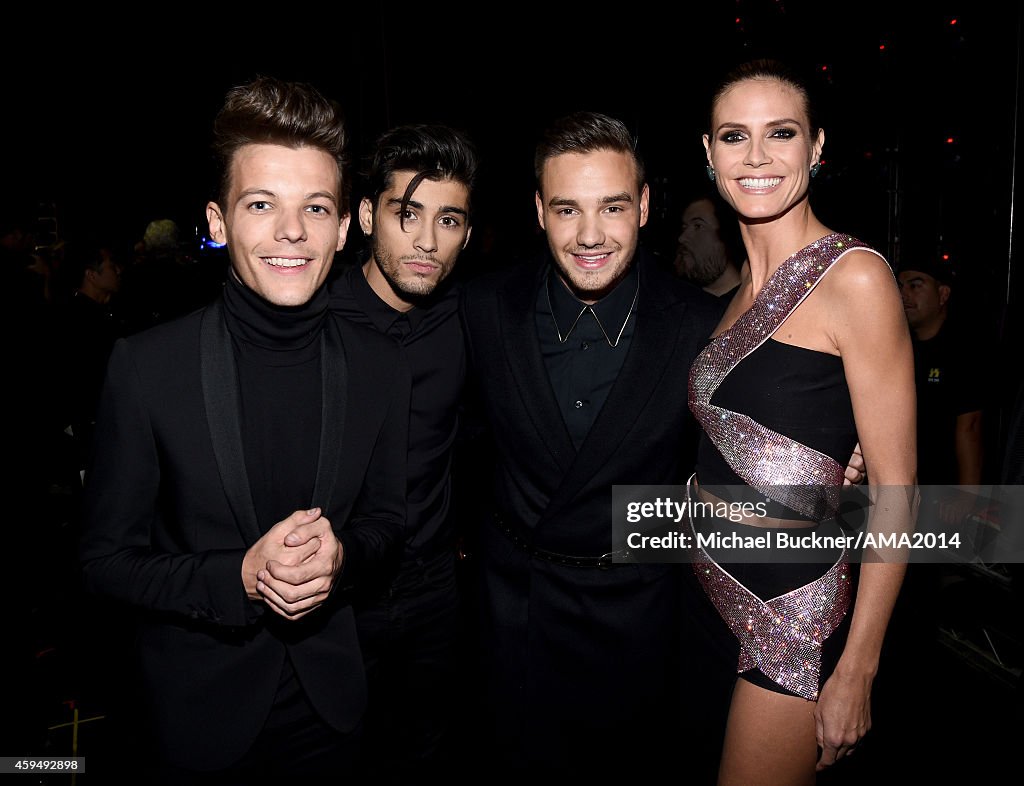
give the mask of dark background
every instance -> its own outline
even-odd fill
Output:
[[[702,134],[710,87],[726,66],[756,55],[778,55],[813,72],[827,101],[825,169],[816,184],[816,208],[833,228],[857,234],[895,257],[901,242],[948,253],[971,268],[1006,267],[1017,106],[1019,21],[1011,5],[996,13],[989,4],[935,3],[912,13],[897,2],[823,3],[736,0],[704,3],[698,11],[686,4],[429,4],[369,3],[354,9],[276,8],[270,11],[223,6],[191,20],[176,9],[154,7],[152,20],[111,19],[107,30],[94,18],[45,20],[65,28],[63,39],[39,23],[6,31],[13,40],[2,56],[9,185],[50,207],[62,237],[111,230],[139,237],[151,218],[169,217],[201,235],[208,174],[206,148],[212,119],[227,89],[260,73],[310,82],[341,103],[350,122],[353,154],[366,152],[376,134],[395,123],[437,120],[469,130],[483,151],[485,168],[480,191],[481,217],[512,243],[523,241],[512,229],[532,228],[532,146],[541,128],[556,115],[582,108],[604,111],[624,119],[636,133],[655,191],[655,217],[675,226],[675,204],[703,178]]]
[[[945,257],[957,269],[956,306],[995,358],[981,384],[992,394],[989,467],[999,468],[1009,401],[1021,377],[1020,230],[1013,227],[1014,177],[1020,174],[1021,9],[1015,4],[863,2],[708,0],[701,5],[643,2],[304,5],[127,6],[117,13],[100,6],[60,11],[41,5],[8,13],[0,47],[0,187],[3,204],[33,210],[41,226],[40,242],[71,245],[112,238],[131,247],[152,219],[173,218],[197,248],[205,231],[209,127],[227,89],[261,74],[311,82],[345,108],[355,156],[366,152],[379,132],[403,122],[442,122],[463,128],[476,140],[483,158],[473,238],[459,268],[468,271],[488,257],[514,261],[540,242],[533,209],[532,151],[537,134],[554,117],[579,108],[608,112],[628,123],[648,164],[653,216],[641,239],[656,251],[673,254],[681,204],[706,181],[701,140],[712,84],[725,68],[753,56],[775,55],[811,71],[826,100],[824,167],[812,186],[815,210],[830,228],[860,236],[898,265]],[[1007,621],[1013,641],[994,643],[1016,672],[1017,694],[1010,692],[1005,664],[994,665],[982,636],[950,639],[954,656],[921,664],[921,684],[887,685],[879,692],[876,750],[833,776],[832,783],[869,781],[896,761],[911,772],[928,763],[938,782],[976,782],[947,773],[954,759],[970,772],[997,772],[994,762],[1015,752],[998,735],[1008,695],[1020,696],[1019,624]],[[62,631],[57,624],[39,634],[32,685],[47,685],[40,724],[57,724],[72,713],[71,696],[95,714],[79,684],[93,681],[86,662],[68,677],[64,660],[83,646],[46,648]],[[957,627],[974,632],[976,620],[1006,617],[991,595],[969,582]],[[54,750],[69,751],[65,725],[50,726]],[[11,605],[36,610],[16,581]],[[95,724],[83,731],[84,750],[99,731]],[[937,714],[920,708],[942,703]]]
[[[946,256],[958,273],[955,304],[985,339],[1012,352],[1021,334],[1018,317],[1021,287],[1011,265],[1013,188],[1020,121],[1020,9],[1012,5],[938,1],[914,9],[908,3],[715,0],[701,4],[609,3],[364,3],[357,6],[215,6],[198,13],[161,5],[115,15],[23,9],[21,24],[8,24],[0,57],[3,90],[4,202],[32,203],[50,239],[73,243],[112,238],[130,247],[154,218],[172,218],[196,244],[204,235],[209,176],[207,146],[213,117],[228,88],[262,74],[311,82],[345,108],[356,161],[381,131],[400,122],[444,122],[467,130],[480,147],[484,166],[476,196],[475,234],[462,267],[471,267],[474,251],[501,259],[518,259],[539,242],[533,206],[532,148],[540,130],[555,116],[580,108],[617,115],[633,129],[648,166],[653,216],[641,239],[656,251],[673,253],[681,203],[705,181],[702,135],[712,84],[729,65],[761,55],[780,57],[810,72],[824,102],[825,165],[811,193],[816,211],[830,228],[855,234],[884,252],[894,265]],[[1013,390],[1021,373],[1008,363],[1003,390]]]

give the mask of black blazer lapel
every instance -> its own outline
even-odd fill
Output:
[[[556,515],[561,505],[570,504],[577,493],[601,468],[614,460],[622,442],[634,427],[648,400],[654,393],[675,351],[679,333],[684,323],[685,303],[676,299],[666,288],[658,286],[650,271],[640,266],[640,297],[637,304],[636,327],[628,352],[619,374],[561,486],[551,500],[545,518]],[[688,390],[682,389],[677,394],[685,397]],[[657,423],[651,423],[646,427],[657,428]]]
[[[348,371],[343,339],[335,316],[329,315],[327,328],[323,332],[321,341],[322,395],[321,433],[317,473],[311,506],[319,506],[326,512],[330,509],[337,477],[341,469],[340,460],[344,446],[344,426],[347,409]]]
[[[522,274],[511,278],[497,295],[501,332],[506,358],[511,370],[511,375],[536,432],[536,439],[545,446],[562,469],[567,470],[574,460],[576,452],[553,392],[542,356],[536,331],[535,302],[541,276],[548,266],[542,264],[539,271],[532,267],[525,269]]]
[[[246,544],[251,546],[261,535],[245,466],[240,417],[240,403],[237,372],[231,338],[224,318],[222,301],[218,297],[203,313],[200,334],[201,383],[210,435],[222,484],[236,522]]]

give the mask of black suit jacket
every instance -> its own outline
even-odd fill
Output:
[[[296,500],[295,508],[321,506],[344,547],[344,568],[329,602],[299,621],[287,621],[245,596],[240,568],[245,551],[261,536],[243,459],[237,377],[231,340],[219,300],[201,311],[118,342],[112,354],[99,413],[96,461],[87,479],[81,551],[86,588],[143,610],[137,641],[144,691],[150,701],[158,743],[169,762],[189,768],[214,769],[228,765],[246,751],[267,717],[287,656],[312,703],[327,722],[340,731],[350,730],[360,719],[366,703],[366,686],[353,618],[344,590],[365,568],[400,544],[403,536],[409,378],[398,348],[387,338],[331,315],[322,338],[323,407],[318,469],[313,500]]]
[[[691,361],[707,341],[721,313],[721,305],[699,289],[676,279],[638,252],[640,278],[635,331],[619,375],[579,451],[575,449],[555,400],[537,337],[535,304],[549,257],[471,282],[461,303],[473,378],[493,437],[496,460],[494,503],[501,516],[539,548],[562,554],[596,557],[612,550],[612,486],[619,484],[679,484],[694,462],[697,430],[686,403]],[[508,756],[541,767],[576,769],[588,762],[604,767],[610,750],[647,733],[669,733],[680,700],[674,689],[680,669],[680,631],[684,628],[679,565],[620,565],[607,569],[569,567],[526,556],[485,517],[480,523],[482,635],[491,711],[499,738],[521,742]]]

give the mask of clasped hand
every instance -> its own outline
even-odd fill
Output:
[[[246,552],[242,566],[242,576],[247,596],[252,600],[264,600],[274,612],[288,619],[299,619],[322,604],[328,597],[342,565],[343,547],[335,535],[328,519],[322,516],[319,508],[295,512],[275,525]]]

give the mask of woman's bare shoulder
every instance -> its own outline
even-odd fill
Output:
[[[836,263],[822,281],[828,294],[839,299],[858,299],[862,296],[877,295],[885,296],[898,295],[898,285],[892,269],[889,264],[882,256],[869,250],[857,248],[846,252]]]

